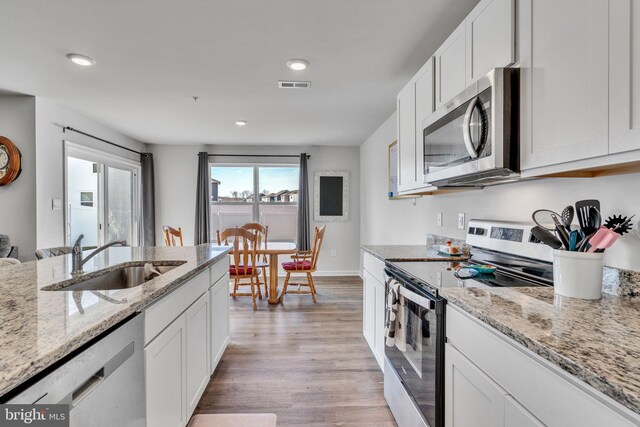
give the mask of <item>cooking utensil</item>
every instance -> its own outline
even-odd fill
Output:
[[[621,235],[628,233],[632,226],[631,220],[635,215],[635,214],[628,218],[626,217],[618,216],[614,215],[608,218],[605,222],[605,226],[610,229],[611,229]]]
[[[571,251],[576,251],[578,239],[578,234],[580,233],[576,230],[572,230],[569,234],[569,246],[568,250]]]
[[[554,249],[559,249],[562,247],[562,243],[556,236],[546,229],[539,226],[536,226],[531,229],[531,234],[538,240],[549,246]]]
[[[573,221],[575,211],[573,206],[570,205],[564,208],[561,214],[561,219],[564,226],[568,233],[569,232],[571,231],[571,225]]]
[[[556,226],[555,228],[557,234],[565,249],[569,250],[569,236],[567,231],[564,226],[560,221],[558,217],[554,214],[552,214],[551,217],[554,222]]]
[[[590,247],[588,251],[590,253],[596,252],[596,250],[603,250],[611,247],[620,236],[621,235],[608,228],[602,225],[589,241]]]
[[[555,232],[556,228],[555,224],[551,216],[554,215],[559,218],[561,216],[557,213],[548,209],[540,209],[533,212],[532,217],[533,220],[536,225],[541,228],[548,231]]]
[[[590,200],[583,200],[576,202],[575,207],[575,214],[578,218],[578,222],[583,230],[589,223],[590,214],[591,210],[595,208],[599,213],[600,209],[600,201],[592,199]],[[585,232],[588,235],[598,230],[597,228],[589,233]]]

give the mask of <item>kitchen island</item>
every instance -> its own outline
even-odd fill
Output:
[[[113,247],[97,255],[84,266],[85,273],[80,277],[72,277],[71,272],[71,255],[40,260],[0,269],[0,396],[5,396],[19,386],[136,313],[141,312],[164,296],[188,283],[220,260],[220,274],[226,273],[226,254],[230,248],[209,245],[201,245],[193,247]],[[105,270],[114,270],[124,266],[140,266],[150,262],[156,266],[181,264],[163,274],[136,287],[125,289],[101,291],[82,291],[42,290],[60,282],[72,284],[82,279],[103,274]],[[207,272],[205,286],[209,286],[209,273]]]

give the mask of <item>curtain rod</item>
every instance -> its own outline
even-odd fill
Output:
[[[114,143],[96,136],[79,130],[73,128],[68,126],[63,127],[63,132],[70,131],[81,134],[88,137],[92,138],[110,145],[126,150],[146,157],[147,155],[146,153],[142,153],[127,147]]]
[[[208,153],[208,156],[213,157],[260,157],[260,158],[264,157],[273,158],[299,158],[301,155],[290,155],[286,154],[280,155],[258,154],[216,154]],[[307,159],[311,157],[310,155],[306,155]]]

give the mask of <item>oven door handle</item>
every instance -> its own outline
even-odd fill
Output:
[[[463,124],[463,139],[467,150],[469,155],[473,159],[478,158],[478,152],[475,147],[472,140],[471,131],[471,122],[473,114],[474,109],[478,106],[479,99],[476,95],[470,102],[467,108],[464,119]]]
[[[405,287],[400,285],[399,290],[399,294],[403,296],[413,302],[423,307],[431,310],[435,309],[435,301],[412,292]]]

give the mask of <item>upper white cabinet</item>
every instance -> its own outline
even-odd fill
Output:
[[[465,19],[466,47],[466,82],[467,86],[493,69],[499,67],[505,67],[515,62],[515,0],[482,0]]]
[[[610,30],[609,103],[609,127],[609,152],[616,153],[640,149],[640,4],[634,0],[618,0],[610,2]]]
[[[416,170],[415,166],[416,158],[416,119],[415,86],[412,79],[397,96],[397,120],[398,162],[399,171],[398,176],[398,188],[399,192],[416,189]]]
[[[436,108],[449,101],[467,87],[466,70],[466,25],[463,21],[434,54],[436,71],[435,76],[435,84]]]
[[[424,167],[424,158],[423,129],[422,122],[435,110],[434,73],[435,68],[433,56],[426,63],[416,75],[414,78],[415,94],[416,126],[415,130],[416,136],[416,156],[415,160],[416,182],[416,188],[427,186],[423,183]]]
[[[609,8],[609,0],[519,0],[519,41],[521,76],[521,166],[522,170],[604,155],[608,153],[608,138]]]

